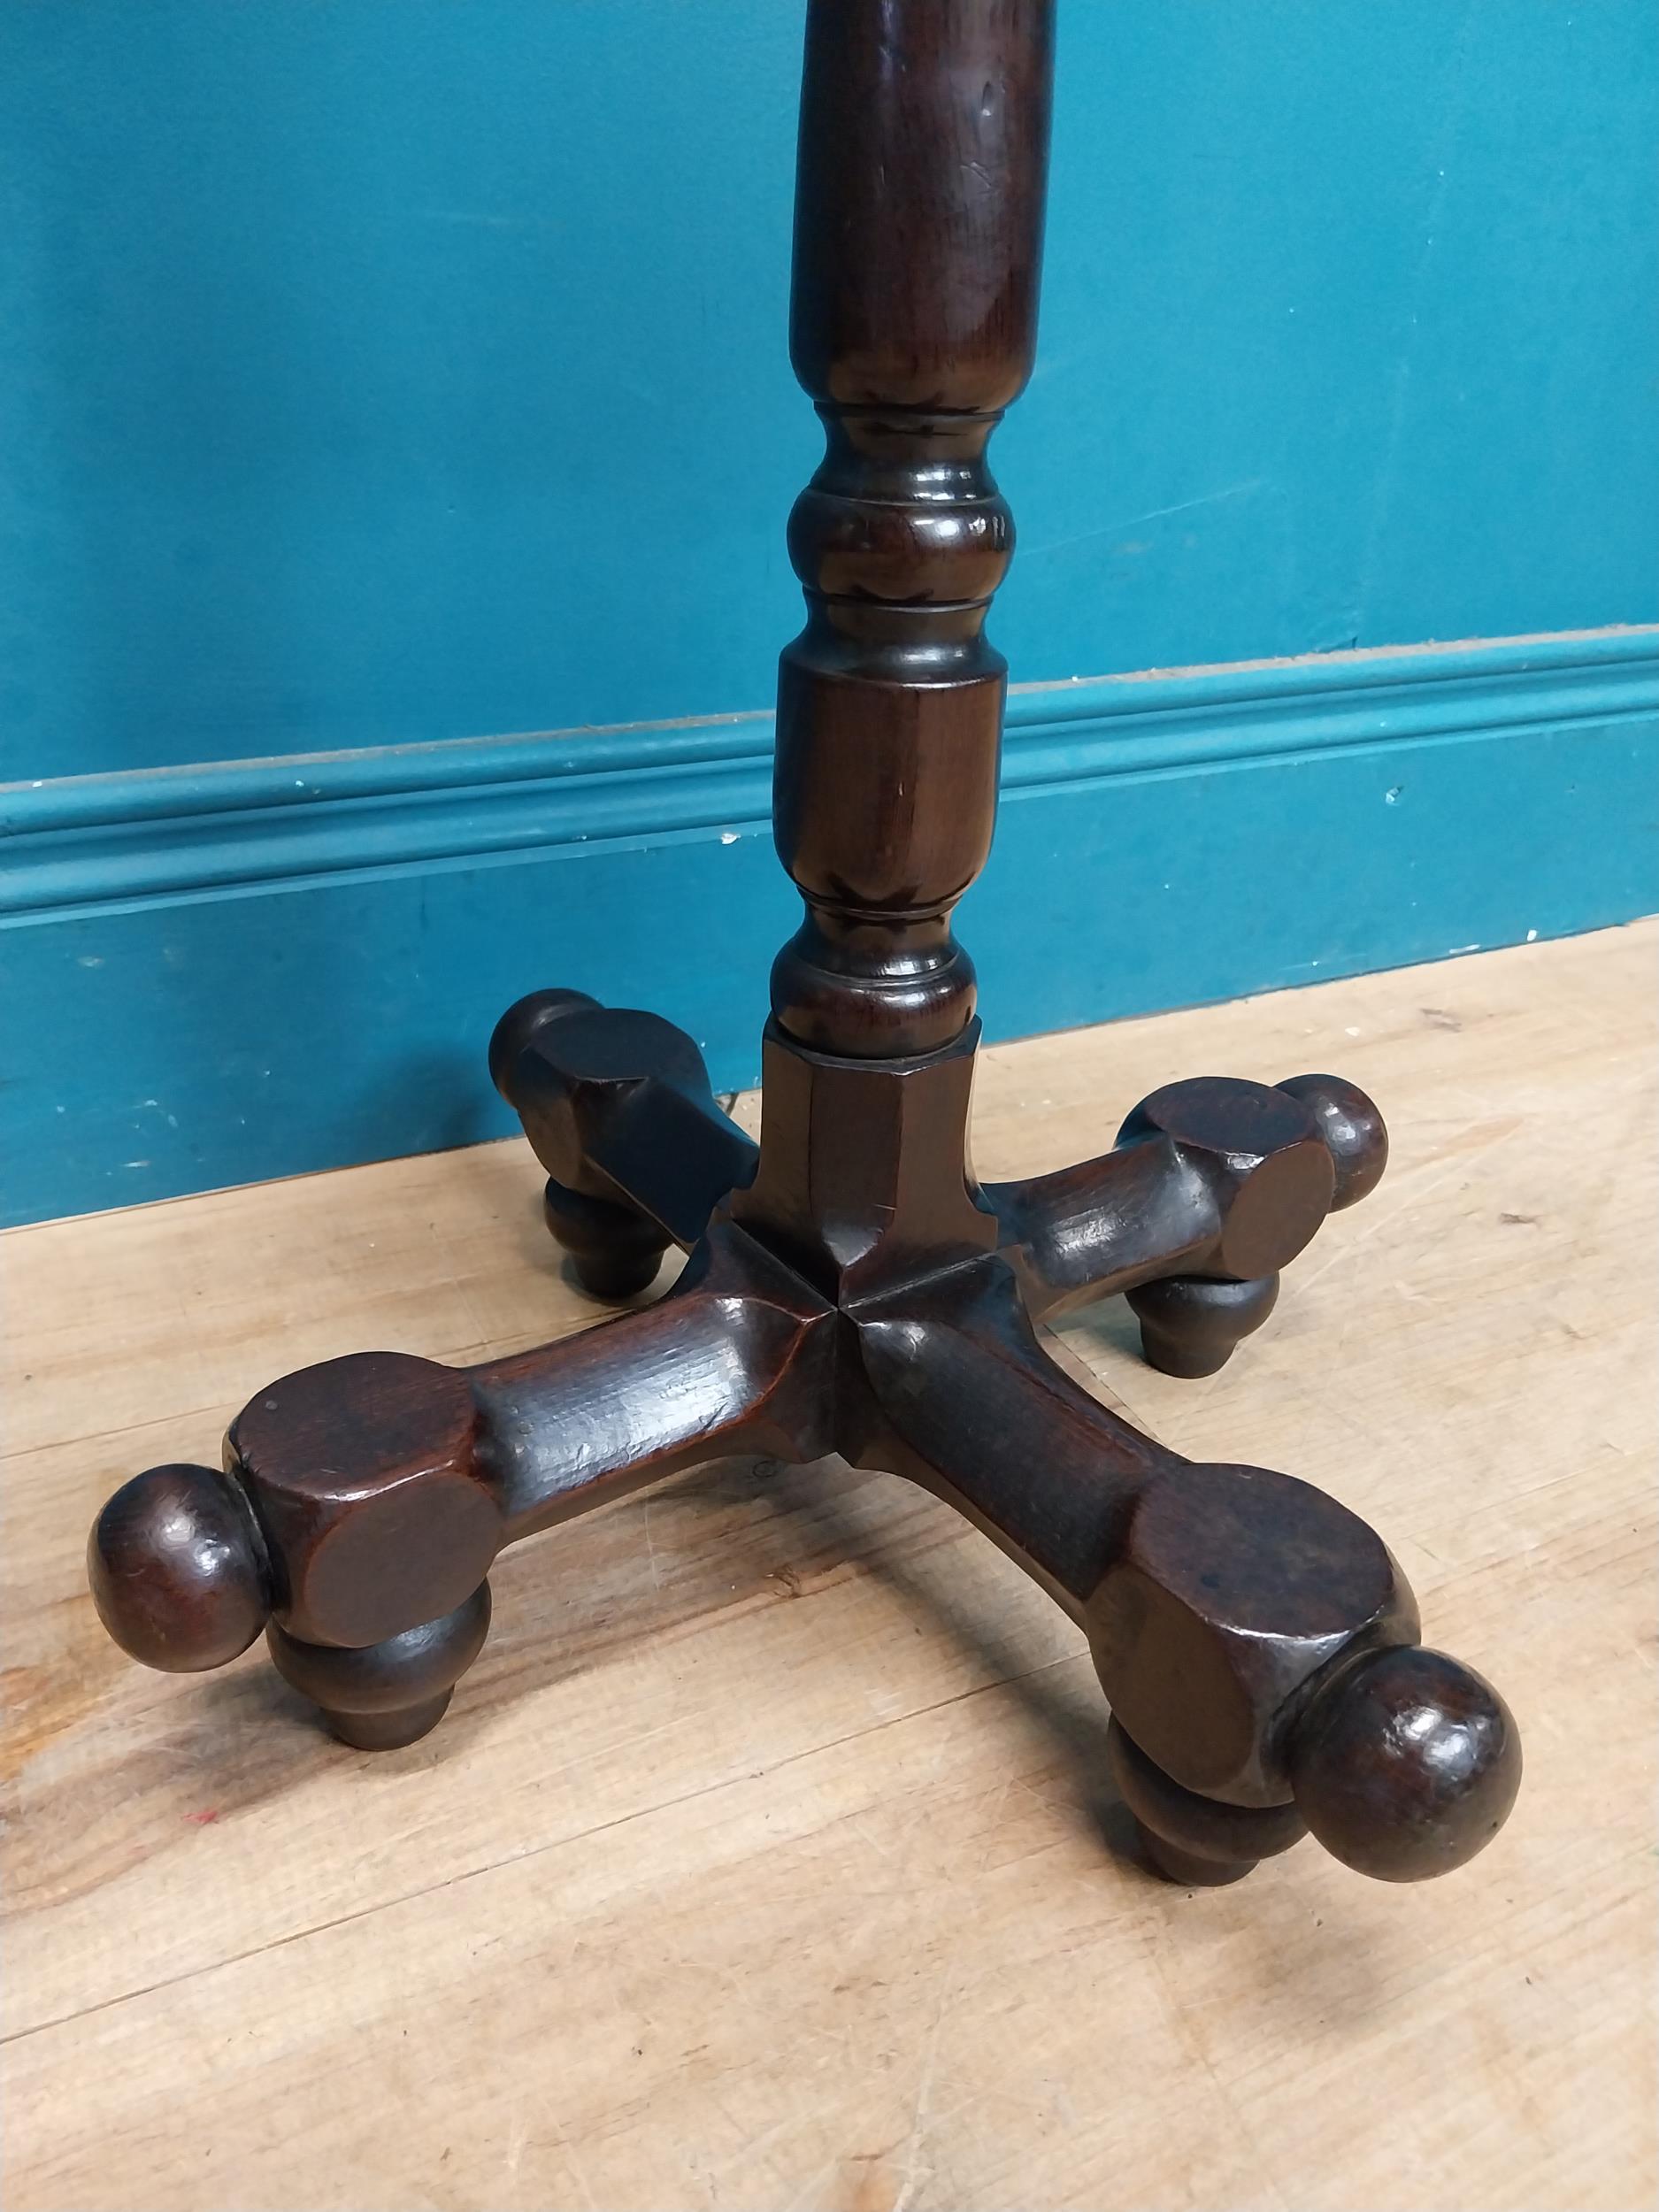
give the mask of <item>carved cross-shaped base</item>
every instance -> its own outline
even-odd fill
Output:
[[[1215,1077],[1169,1086],[1136,1108],[1104,1157],[1026,1183],[979,1187],[967,1161],[966,1132],[977,1023],[956,1044],[910,1061],[834,1059],[768,1030],[761,1147],[718,1110],[695,1044],[661,1019],[552,991],[520,1002],[496,1029],[491,1068],[548,1171],[547,1218],[590,1292],[626,1299],[647,1288],[671,1243],[690,1256],[666,1294],[573,1339],[464,1371],[388,1352],[336,1359],[273,1384],[231,1424],[222,1471],[175,1464],[137,1476],[106,1505],[90,1540],[92,1586],[109,1632],[137,1659],[171,1670],[223,1665],[265,1630],[275,1664],[355,1747],[396,1747],[434,1727],[488,1633],[489,1566],[503,1546],[702,1459],[743,1452],[799,1464],[832,1455],[916,1480],[986,1532],[1084,1628],[1113,1715],[1114,1772],[1155,1865],[1183,1883],[1222,1883],[1311,1831],[1343,1861],[1385,1879],[1413,1879],[1461,1864],[1502,1824],[1519,1781],[1518,1739],[1503,1703],[1479,1676],[1417,1643],[1417,1608],[1388,1550],[1356,1517],[1302,1481],[1248,1466],[1190,1464],[1110,1412],[1047,1356],[1033,1324],[1094,1296],[1128,1294],[1150,1360],[1175,1375],[1212,1374],[1271,1310],[1279,1276],[1330,1211],[1363,1196],[1383,1171],[1387,1141],[1371,1102],[1336,1078],[1307,1075],[1272,1087]]]

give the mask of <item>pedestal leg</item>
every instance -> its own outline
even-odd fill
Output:
[[[1124,1293],[1140,1318],[1148,1363],[1173,1375],[1201,1376],[1217,1372],[1240,1340],[1266,1320],[1276,1301],[1279,1272],[1307,1245],[1327,1214],[1353,1203],[1374,1187],[1386,1161],[1386,1136],[1378,1110],[1358,1088],[1333,1077],[1308,1075],[1271,1087],[1230,1079],[1201,1078],[1170,1085],[1139,1105],[1124,1124],[1116,1150],[1094,1161],[1024,1182],[986,1186],[1031,1312],[1047,1317],[1113,1293]]]
[[[725,1225],[710,1234],[671,1293],[657,1305],[556,1344],[460,1371],[402,1354],[355,1355],[283,1379],[258,1394],[230,1426],[226,1470],[173,1465],[133,1479],[104,1509],[88,1543],[92,1591],[107,1629],[135,1658],[172,1671],[218,1667],[244,1651],[266,1624],[272,1655],[284,1677],[319,1704],[338,1735],[364,1749],[412,1741],[440,1718],[457,1680],[481,1649],[490,1614],[487,1572],[502,1546],[700,1461],[735,1450],[809,1462],[833,1448],[833,1313],[741,1232]]]
[[[1120,1733],[1112,1755],[1120,1786],[1156,1861],[1174,1879],[1230,1880],[1309,1830],[1345,1863],[1386,1879],[1417,1879],[1459,1864],[1502,1825],[1518,1785],[1521,1761],[1513,1721],[1490,1686],[1458,1663],[1417,1646],[1417,1606],[1391,1554],[1359,1517],[1305,1482],[1254,1467],[1188,1463],[1143,1437],[1065,1377],[1036,1342],[1006,1261],[993,1256],[910,1285],[902,1296],[859,1307],[858,1340],[872,1403],[857,1450],[864,1462],[905,1474],[956,1505],[1080,1622]]]
[[[671,1243],[689,1249],[724,1197],[752,1179],[757,1155],[752,1141],[719,1110],[701,1056],[690,1037],[653,1014],[603,1008],[580,992],[543,990],[518,1002],[498,1022],[488,1052],[492,1079],[518,1114],[549,1177],[544,1203],[549,1229],[571,1256],[579,1282],[595,1298],[626,1299],[648,1287]]]

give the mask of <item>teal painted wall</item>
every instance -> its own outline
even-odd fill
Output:
[[[549,980],[667,1013],[698,1040],[718,1089],[754,1082],[770,957],[799,914],[768,835],[771,723],[756,716],[606,734],[480,740],[58,780],[0,792],[0,968],[5,1082],[0,1085],[0,1220],[21,1220],[502,1135],[514,1125],[485,1078],[485,1045],[498,1011]],[[997,849],[961,910],[995,1038],[1594,927],[1659,908],[1659,628],[1422,652],[1331,655],[1262,668],[1032,687],[1011,699]],[[1102,1099],[1099,1144],[1105,1148],[1129,1100]]]
[[[501,1133],[481,1048],[503,1002],[548,981],[662,1009],[703,1041],[721,1087],[753,1080],[768,961],[792,918],[764,825],[773,659],[799,618],[781,521],[818,448],[783,351],[799,0],[6,0],[0,41],[0,1219],[20,1220]],[[993,451],[1021,537],[992,626],[1018,682],[998,851],[962,917],[999,1037],[1601,925],[1659,906],[1659,10],[1632,0],[1064,0],[1041,365]],[[1288,666],[1118,682],[1112,673],[1277,657]],[[1454,655],[1368,651],[1433,638],[1485,641]]]
[[[18,779],[765,707],[797,603],[780,525],[817,449],[783,347],[799,0],[11,0],[0,12],[0,424],[9,457],[0,604],[0,776]],[[1018,679],[1658,618],[1659,10],[1636,0],[1064,0],[1041,365],[995,451],[1022,537],[994,627]]]

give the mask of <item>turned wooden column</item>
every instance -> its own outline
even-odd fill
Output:
[[[806,902],[806,920],[772,969],[772,1012],[789,1037],[820,1052],[851,1057],[911,1057],[949,1044],[974,1015],[974,972],[950,932],[951,911],[987,857],[995,810],[1006,664],[984,636],[985,614],[1013,550],[1012,520],[986,465],[989,435],[1029,376],[1034,346],[1052,67],[1052,0],[911,0],[901,8],[812,0],[809,9],[795,205],[791,361],[826,425],[826,457],[791,516],[788,548],[808,603],[806,626],[780,657],[774,804],[776,848]]]

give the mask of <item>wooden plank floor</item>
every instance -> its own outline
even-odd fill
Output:
[[[17,1232],[2,1245],[9,1313],[4,1475],[5,2201],[17,2212],[411,2212],[686,2208],[1306,2208],[1306,2212],[1635,2207],[1655,2200],[1655,2147],[1654,925],[1006,1048],[986,1056],[975,1125],[981,1171],[1017,1175],[1102,1148],[1128,1104],[1171,1075],[1340,1068],[1375,1091],[1394,1127],[1394,1163],[1375,1198],[1325,1226],[1263,1332],[1213,1381],[1177,1383],[1136,1363],[1121,1307],[1083,1317],[1065,1340],[1135,1417],[1181,1450],[1311,1476],[1375,1522],[1417,1586],[1431,1636],[1495,1677],[1526,1732],[1528,1778],[1510,1828],[1471,1870],[1417,1890],[1368,1884],[1306,1846],[1227,1891],[1161,1886],[1126,1863],[1102,1754],[1106,1716],[1078,1633],[979,1536],[891,1479],[724,1463],[526,1545],[501,1564],[492,1640],[435,1736],[380,1759],[331,1745],[256,1652],[220,1676],[167,1678],[131,1667],[101,1638],[81,1582],[84,1529],[107,1489],[145,1463],[212,1455],[226,1417],[271,1375],[353,1347],[475,1359],[587,1324],[594,1311],[561,1280],[539,1224],[534,1164],[517,1141]]]

